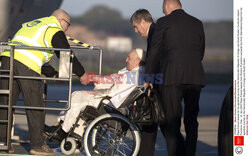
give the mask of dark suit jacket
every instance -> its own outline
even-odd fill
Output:
[[[155,23],[152,23],[150,26],[147,38],[147,53],[150,48],[150,44],[152,40],[152,38],[155,28]],[[148,56],[148,55],[147,54],[147,56]]]
[[[205,37],[202,22],[186,13],[181,9],[179,9],[174,11],[170,14],[159,19],[158,20],[155,26],[155,30],[148,50],[148,57],[146,65],[146,74],[155,74],[160,71],[163,75],[163,85],[192,84],[205,85],[205,77],[203,67],[201,62],[203,58],[204,54],[205,44]],[[160,61],[160,67],[157,65]]]

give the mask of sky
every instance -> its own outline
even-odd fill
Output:
[[[130,18],[134,11],[140,8],[144,8],[150,11],[150,12],[155,20],[163,15],[162,10],[162,6],[163,0],[87,0],[89,1],[83,0],[63,0],[61,8],[68,12],[72,16],[79,16],[96,5],[105,5],[109,7],[120,11],[124,18]],[[183,8],[186,12],[204,21],[210,21],[229,20],[233,20],[233,0],[181,0]]]

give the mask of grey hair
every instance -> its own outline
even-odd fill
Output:
[[[130,20],[131,24],[133,21],[137,23],[140,23],[142,19],[146,21],[144,22],[152,23],[153,21],[152,16],[149,12],[148,10],[144,9],[139,9],[135,11],[131,17]]]

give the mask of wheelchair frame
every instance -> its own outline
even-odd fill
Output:
[[[85,153],[89,156],[94,155],[101,155],[101,152],[97,153],[93,153],[93,150],[98,151],[95,147],[90,147],[89,146],[88,138],[91,137],[89,133],[97,133],[97,129],[93,132],[92,132],[93,128],[98,127],[104,119],[104,124],[106,121],[105,120],[114,120],[121,121],[121,126],[124,125],[130,126],[125,131],[120,132],[125,134],[130,128],[130,133],[134,136],[132,136],[135,141],[134,145],[131,149],[132,153],[130,155],[136,156],[138,154],[140,146],[140,131],[136,123],[132,123],[126,116],[125,112],[120,111],[120,110],[108,105],[108,102],[111,102],[109,97],[104,97],[100,102],[97,108],[92,106],[88,106],[82,111],[80,113],[76,120],[75,124],[71,128],[69,132],[67,137],[61,142],[61,150],[64,154],[69,155],[73,154],[77,148],[81,151],[84,149]],[[130,93],[129,98],[126,99],[121,106],[123,107],[129,103],[130,104],[134,102],[143,92],[141,89],[138,89]],[[120,141],[123,137],[115,138],[108,140],[110,141],[109,146],[117,146],[117,144],[126,144]],[[78,124],[81,119],[85,123],[80,122],[85,126],[82,125],[85,130],[82,135],[77,134],[74,132],[77,127],[82,126]],[[97,146],[96,142],[100,143],[102,141],[96,141],[94,136],[94,140],[92,137],[91,143]],[[53,135],[57,132],[55,132],[48,138],[53,140]],[[106,125],[112,127],[114,123],[106,124]],[[113,153],[107,155],[113,155],[116,149],[114,149]],[[109,101],[105,103],[105,100]],[[97,134],[92,134],[95,136]],[[92,148],[92,152],[90,149]],[[139,88],[141,87],[136,87]],[[121,128],[123,127],[118,127]]]

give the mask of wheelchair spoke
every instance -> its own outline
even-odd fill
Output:
[[[126,156],[126,152],[124,148],[120,146],[119,145],[117,151],[121,154],[125,156]]]
[[[98,131],[97,135],[98,133],[98,142],[102,139],[103,139],[107,132],[106,128],[103,132],[104,133],[101,133],[103,128],[101,126],[100,129],[101,127],[100,131],[98,128],[97,132]]]
[[[132,150],[126,143],[122,142],[121,145],[124,145],[122,146],[130,151],[132,151]]]
[[[113,151],[111,146],[112,146],[111,144],[107,150],[107,154],[106,152],[105,156],[113,156],[114,152],[114,149]]]
[[[124,150],[123,152],[118,149],[117,151],[124,156],[126,156],[126,152]]]
[[[96,123],[91,129],[87,140],[88,148],[91,154],[91,155],[100,156],[100,155],[105,156],[130,156],[134,153],[136,145],[135,130],[131,129],[129,124],[125,121],[121,119],[117,118],[110,118],[106,119],[106,118],[96,122]]]
[[[113,156],[117,148],[117,145],[115,145],[113,150],[111,154]]]

